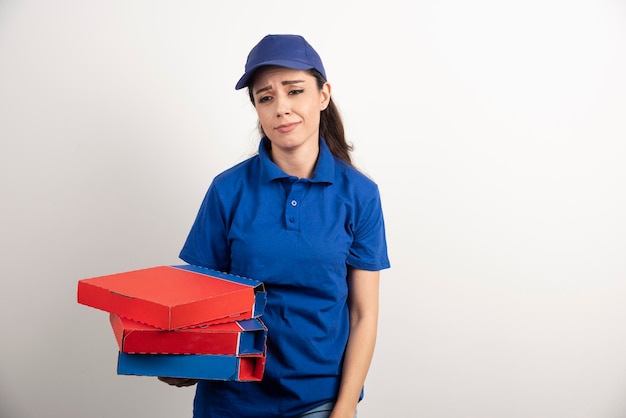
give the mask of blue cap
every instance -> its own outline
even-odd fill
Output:
[[[236,85],[236,90],[246,87],[251,77],[256,70],[263,66],[267,66],[271,65],[284,67],[297,70],[303,70],[316,69],[326,79],[325,71],[320,57],[310,44],[301,35],[267,35],[251,50],[247,58],[245,68],[245,72]]]

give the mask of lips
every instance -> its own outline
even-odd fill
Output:
[[[287,133],[292,131],[298,126],[299,122],[292,122],[294,123],[283,124],[276,127],[275,130],[281,133]]]

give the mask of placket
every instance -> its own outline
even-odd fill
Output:
[[[300,220],[300,213],[301,201],[305,194],[305,189],[308,183],[299,180],[293,183],[290,191],[287,196],[285,204],[285,221],[286,229],[295,231],[299,230]]]

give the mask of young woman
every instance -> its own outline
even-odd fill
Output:
[[[180,256],[185,262],[264,281],[267,292],[267,304],[262,319],[268,328],[267,359],[262,382],[236,382],[198,381],[194,403],[194,418],[233,417],[239,418],[300,417],[354,418],[374,349],[377,328],[379,271],[389,267],[381,203],[376,184],[352,166],[340,116],[331,98],[331,90],[320,57],[303,37],[295,35],[267,35],[252,49],[236,89],[246,88],[257,113],[262,136],[258,154],[218,175],[209,188]],[[195,384],[192,380],[160,378],[165,382],[179,386]]]

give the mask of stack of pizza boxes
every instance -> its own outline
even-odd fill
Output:
[[[111,326],[119,347],[117,373],[121,375],[134,375],[234,381],[259,381],[264,373],[267,329],[260,319],[267,301],[263,282],[192,265],[175,266],[160,266],[110,275],[78,280],[78,303],[109,312]]]

